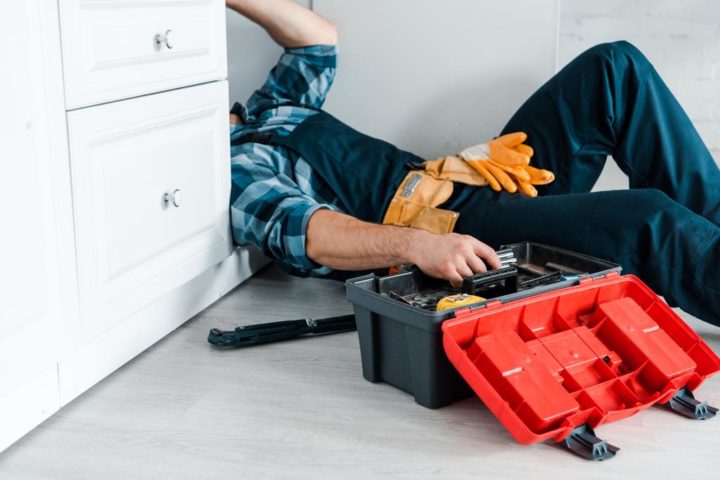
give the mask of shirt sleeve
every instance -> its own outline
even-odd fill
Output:
[[[306,237],[307,225],[312,214],[320,208],[334,209],[331,205],[320,203],[302,192],[291,178],[273,169],[271,165],[254,162],[245,154],[240,154],[232,158],[232,188],[231,219],[233,236],[237,244],[242,245],[253,244],[260,248],[265,255],[273,259],[283,268],[293,274],[303,276],[321,276],[333,272],[331,268],[319,265],[306,255]],[[261,153],[254,151],[253,156]]]
[[[337,57],[337,46],[331,45],[315,45],[305,47],[287,48],[271,71],[262,87],[254,92],[246,104],[248,115],[253,116],[257,112],[267,107],[269,103],[274,104],[286,102],[290,103],[308,105],[315,108],[321,108],[332,85],[335,76]]]

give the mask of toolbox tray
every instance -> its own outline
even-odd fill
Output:
[[[472,395],[470,388],[450,362],[444,351],[441,326],[445,320],[454,317],[454,310],[432,311],[405,304],[386,295],[391,291],[403,295],[441,288],[444,282],[432,279],[416,270],[388,276],[367,275],[351,279],[346,282],[347,299],[353,304],[360,345],[363,377],[372,382],[384,381],[413,395],[417,403],[429,408],[439,408],[459,399]],[[511,249],[519,265],[542,267],[550,262],[563,265],[572,272],[582,272],[584,277],[601,277],[609,273],[621,271],[619,265],[583,254],[533,242],[521,242],[500,248]],[[479,307],[492,300],[507,302],[578,284],[579,277],[536,287],[497,297],[487,296],[487,300],[475,304]],[[527,280],[528,275],[524,274],[519,280]]]
[[[595,426],[625,418],[653,405],[668,403],[681,389],[694,390],[708,377],[720,370],[720,360],[702,339],[662,300],[636,276],[611,273],[606,278],[584,279],[576,286],[546,293],[510,303],[492,302],[484,308],[470,308],[456,312],[456,318],[442,323],[444,347],[450,360],[476,393],[519,443],[527,444],[547,440],[561,441],[581,426]]]

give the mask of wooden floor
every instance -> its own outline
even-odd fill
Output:
[[[17,480],[58,479],[78,480],[179,479],[341,478],[474,478],[490,477],[547,479],[598,478],[609,479],[720,478],[720,417],[703,423],[687,420],[657,408],[600,428],[599,435],[622,448],[615,459],[600,464],[583,461],[550,445],[521,446],[517,444],[478,399],[469,399],[438,410],[423,409],[408,395],[384,384],[371,384],[362,378],[356,333],[349,333],[233,351],[214,350],[205,341],[208,329],[267,320],[324,316],[350,312],[341,283],[293,278],[269,267],[105,380],[0,455],[0,478]],[[720,330],[692,319],[688,320],[716,350],[720,352]],[[720,375],[702,386],[697,396],[720,406]]]

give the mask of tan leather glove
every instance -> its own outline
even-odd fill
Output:
[[[515,193],[518,189],[528,197],[537,197],[537,191],[533,186],[551,183],[555,178],[553,173],[547,170],[540,169],[529,166],[530,160],[534,152],[530,146],[523,143],[528,137],[524,132],[516,132],[501,136],[488,142],[469,147],[460,152],[459,157],[466,161],[472,168],[485,178],[493,190],[498,191],[504,189],[510,193]]]

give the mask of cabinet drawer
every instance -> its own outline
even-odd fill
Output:
[[[66,104],[68,109],[76,108],[225,78],[227,73],[225,25],[225,5],[221,0],[65,0],[61,2],[61,28]]]
[[[231,251],[228,219],[230,179],[227,82],[218,82],[69,112],[68,119],[79,278],[81,315],[90,333],[96,334],[140,309],[228,256]]]

